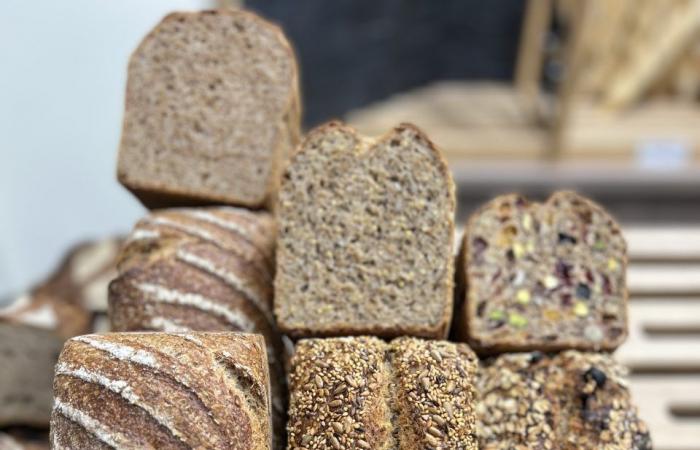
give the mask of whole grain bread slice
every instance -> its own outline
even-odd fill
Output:
[[[279,27],[249,12],[230,9],[170,14],[147,35],[132,55],[129,63],[124,120],[118,162],[118,179],[148,207],[218,203],[262,207],[274,198],[280,171],[287,154],[299,139],[300,111],[297,68],[293,51]]]
[[[438,338],[446,335],[452,312],[453,260],[452,256],[455,202],[454,184],[446,164],[438,150],[418,128],[409,124],[400,125],[378,139],[363,138],[351,128],[338,122],[331,122],[313,130],[293,156],[283,177],[278,214],[277,266],[275,284],[275,312],[280,328],[294,337],[355,335],[368,334],[389,337],[408,335]]]

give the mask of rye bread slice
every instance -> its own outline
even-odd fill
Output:
[[[291,159],[282,181],[278,218],[277,266],[275,284],[275,312],[280,328],[294,337],[358,335],[369,334],[387,337],[410,335],[437,338],[446,336],[452,311],[453,271],[452,255],[455,203],[454,184],[446,164],[438,150],[418,128],[409,124],[402,124],[378,139],[362,138],[353,129],[338,122],[331,122],[313,130]]]
[[[465,228],[465,234],[457,265],[457,286],[456,330],[459,338],[468,341],[477,353],[485,354],[503,351],[614,350],[625,340],[627,333],[626,244],[618,224],[602,207],[572,191],[555,192],[544,204],[531,202],[522,196],[514,194],[497,197],[473,214]]]
[[[131,57],[129,64],[123,129],[118,161],[118,179],[148,207],[218,203],[262,207],[273,198],[282,164],[288,152],[299,140],[300,114],[297,67],[293,51],[279,27],[249,12],[225,9],[190,13],[179,12],[170,14],[146,36]]]

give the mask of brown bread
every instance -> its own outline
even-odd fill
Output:
[[[342,449],[413,450],[430,448],[436,450],[476,449],[475,400],[474,384],[477,360],[475,355],[465,344],[455,344],[443,341],[426,341],[414,338],[399,338],[388,344],[374,337],[308,339],[299,341],[292,363],[290,382],[291,393],[288,449]]]
[[[275,283],[275,312],[280,328],[294,337],[373,334],[384,337],[407,335],[440,338],[446,336],[452,314],[453,262],[452,256],[455,202],[454,184],[441,154],[421,131],[411,124],[402,124],[376,140],[359,136],[353,129],[337,122],[331,122],[312,131],[294,155],[283,177],[278,215],[277,269]]]
[[[485,354],[504,351],[607,350],[614,350],[625,340],[627,333],[626,244],[618,225],[600,206],[572,192],[555,192],[544,204],[533,203],[516,194],[497,197],[473,214],[466,225],[464,238],[457,265],[457,297],[455,333],[460,340],[466,340],[478,353]]]
[[[129,63],[123,128],[118,160],[118,179],[148,207],[213,204],[235,204],[258,208],[272,202],[277,186],[280,172],[289,152],[298,142],[300,131],[300,108],[297,67],[293,52],[280,28],[250,12],[230,9],[212,11],[178,12],[169,15],[147,35],[132,55]]]
[[[264,341],[261,335],[233,333],[115,333],[75,337],[66,343],[56,367],[54,383],[54,407],[51,420],[51,441],[53,448],[162,448],[255,449],[268,450],[271,446],[270,403],[269,379]]]

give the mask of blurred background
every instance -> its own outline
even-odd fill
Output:
[[[461,220],[480,203],[499,193],[518,190],[539,199],[558,188],[573,188],[598,200],[622,221],[630,246],[631,337],[617,354],[633,371],[633,388],[644,418],[651,422],[656,449],[700,449],[700,2],[696,0],[501,0],[494,2],[471,0],[335,0],[249,0],[244,5],[281,24],[296,48],[302,71],[305,127],[309,128],[332,118],[342,118],[368,134],[379,134],[400,121],[416,122],[445,151],[458,186]],[[9,300],[52,271],[69,247],[78,242],[126,233],[144,210],[114,179],[128,56],[146,32],[171,10],[208,8],[241,2],[191,0],[107,1],[73,0],[68,2],[4,0],[0,7],[0,298]]]

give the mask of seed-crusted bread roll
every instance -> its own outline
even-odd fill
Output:
[[[479,403],[477,408],[479,443],[481,449],[490,450],[521,448],[573,450],[595,450],[603,448],[613,450],[650,450],[652,446],[648,430],[645,424],[638,416],[627,388],[626,371],[608,354],[583,353],[575,351],[567,351],[551,358],[539,352],[529,353],[506,354],[486,362],[479,372],[478,381]]]
[[[388,344],[374,337],[337,338],[300,340],[292,361],[290,415],[288,430],[290,449],[389,449],[411,450],[416,449],[477,449],[474,411],[476,356],[466,345],[439,341],[426,341],[414,338],[399,338]]]
[[[155,212],[138,222],[124,245],[119,262],[119,276],[110,284],[109,297],[111,327],[115,331],[238,331],[260,333],[265,337],[271,370],[275,430],[284,431],[286,400],[283,345],[272,314],[272,290],[275,229],[273,217],[268,213],[229,207],[163,209]]]
[[[276,279],[275,284],[275,312],[280,328],[293,337],[373,334],[384,337],[411,335],[436,338],[445,337],[452,314],[453,268],[452,254],[455,204],[454,184],[445,162],[439,152],[421,131],[411,124],[400,125],[379,139],[362,138],[351,128],[337,122],[332,122],[313,130],[292,158],[283,178],[280,194]]]
[[[298,143],[300,132],[300,107],[297,67],[293,51],[279,27],[249,12],[230,9],[187,13],[179,12],[170,14],[146,36],[131,57],[129,64],[123,129],[118,161],[118,179],[148,207],[219,203],[262,207],[274,197],[281,169],[290,149]]]
[[[520,195],[507,195],[498,197],[477,211],[468,221],[457,265],[457,337],[467,341],[478,353],[537,350],[548,351],[568,349],[591,350],[614,350],[625,340],[627,334],[626,245],[618,225],[600,206],[572,192],[555,192],[544,204],[532,203]]]
[[[190,448],[229,449],[269,449],[271,445],[270,402],[269,379],[264,341],[261,335],[232,333],[115,333],[103,335],[87,335],[74,338],[66,343],[56,367],[54,383],[54,405],[51,422],[51,448],[153,448],[185,449]]]
[[[70,250],[52,274],[29,292],[16,298],[12,303],[0,308],[0,395],[0,426],[15,425],[48,426],[51,408],[52,394],[51,384],[53,368],[64,341],[73,336],[92,332],[97,322],[96,317],[106,310],[107,299],[105,276],[111,276],[115,269],[115,263],[118,239],[111,238],[103,240],[79,244]]]

